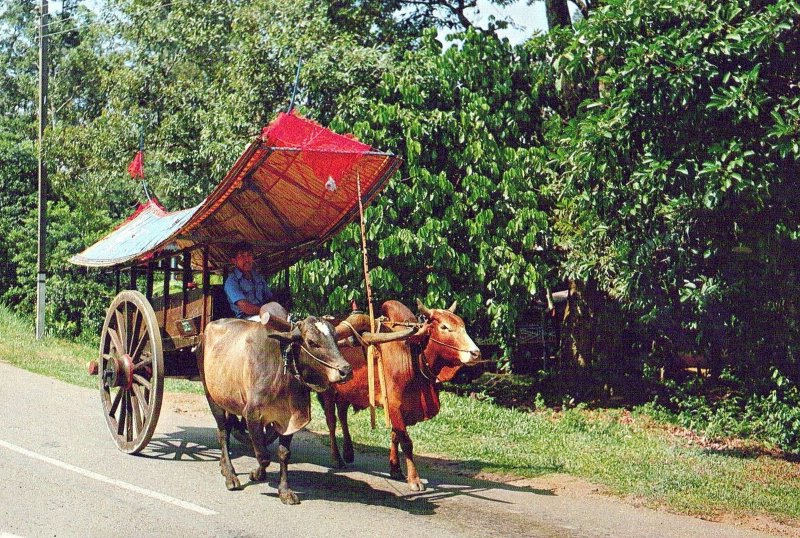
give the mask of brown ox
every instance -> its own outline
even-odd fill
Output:
[[[231,462],[228,447],[232,427],[236,422],[236,415],[243,416],[251,439],[258,465],[249,475],[252,481],[264,481],[269,461],[267,447],[276,437],[280,438],[278,452],[280,467],[279,497],[284,504],[299,504],[297,496],[289,487],[287,473],[293,434],[310,422],[310,391],[325,391],[331,383],[337,383],[351,377],[352,367],[343,358],[336,345],[337,337],[334,329],[328,321],[311,316],[293,326],[284,320],[264,314],[266,306],[262,311],[262,323],[237,319],[225,319],[212,322],[207,326],[202,347],[197,354],[199,370],[207,399],[218,428],[217,436],[221,447],[220,468],[228,489],[233,490],[241,487]],[[364,334],[368,341],[386,341],[387,336]],[[285,332],[275,332],[265,326],[268,322],[271,327],[281,327]],[[284,356],[281,346],[289,346]]]
[[[413,491],[425,490],[413,461],[413,444],[406,427],[436,416],[440,407],[438,391],[440,382],[450,380],[462,366],[472,364],[480,358],[480,351],[467,333],[462,319],[453,312],[455,304],[449,310],[429,309],[418,301],[418,308],[427,320],[415,335],[406,340],[387,343],[379,345],[386,377],[387,411],[391,422],[390,473],[394,479],[404,479],[398,456],[398,443],[403,450],[407,468],[407,482]],[[366,358],[362,348],[341,346],[342,354],[353,367],[353,379],[344,383],[335,385],[319,395],[324,408],[330,437],[331,461],[335,468],[354,461],[353,446],[347,423],[347,410],[351,404],[357,409],[366,408],[369,404]],[[417,320],[409,309],[397,301],[387,301],[382,306],[382,313],[392,322],[413,324]],[[337,411],[342,426],[344,459],[339,452],[335,437]],[[376,382],[376,402],[381,402],[380,383]],[[341,323],[336,332],[341,332]]]

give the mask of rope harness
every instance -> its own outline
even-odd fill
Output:
[[[424,351],[427,344],[418,346],[421,347],[417,353],[412,352],[417,358],[417,364],[420,374],[427,380],[433,383],[441,383],[437,376],[433,371],[425,356]],[[398,327],[414,328],[419,329],[423,327],[426,323],[414,322],[409,322],[391,321],[384,317],[378,318],[378,331],[380,331],[380,323],[384,324],[391,328]],[[456,346],[447,343],[428,335],[428,340],[447,348],[463,353],[468,353],[472,354],[473,350],[462,349]],[[353,336],[365,350],[369,346],[351,324],[345,320],[341,322],[349,328],[352,332]],[[483,361],[477,361],[471,364],[475,364],[492,361],[485,360]]]
[[[473,353],[473,351],[461,349],[457,347],[443,342],[432,337],[429,337],[430,340],[438,344],[448,348],[453,349],[460,352],[469,353]],[[476,366],[480,364],[494,362],[493,360],[489,359],[483,359],[485,360],[472,361],[468,364],[464,365],[466,367],[472,367]]]
[[[468,353],[472,354],[473,352],[474,351],[461,349],[455,346],[446,343],[436,339],[432,337],[429,337],[430,340],[438,344],[448,348],[453,349],[460,352]]]
[[[356,329],[348,321],[344,320],[341,323],[347,326],[351,330],[353,334],[350,338],[355,338],[360,344],[362,347],[366,347],[368,345],[363,339]]]
[[[421,350],[417,355],[418,359],[417,360],[420,373],[424,378],[432,383],[441,383],[436,374],[432,370],[425,357],[424,350]]]
[[[307,382],[303,377],[299,370],[298,366],[300,353],[298,351],[304,352],[314,360],[325,367],[334,370],[338,370],[338,368],[321,359],[315,355],[301,343],[297,342],[292,342],[280,349],[284,364],[284,374],[293,376],[298,381],[310,389],[314,390],[314,386]]]

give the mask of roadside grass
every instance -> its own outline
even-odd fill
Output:
[[[686,435],[676,435],[675,427],[656,422],[647,415],[620,410],[588,410],[580,407],[560,412],[544,409],[533,413],[499,407],[488,402],[442,392],[442,410],[435,419],[412,426],[411,433],[417,454],[455,461],[462,473],[469,475],[491,474],[533,478],[555,473],[572,475],[600,485],[604,491],[651,507],[664,508],[674,512],[713,517],[729,513],[742,516],[767,515],[790,525],[800,526],[800,464],[772,457],[757,450],[719,450],[705,447]],[[96,387],[96,378],[88,376],[84,365],[98,353],[92,346],[51,338],[35,341],[32,324],[21,320],[0,305],[0,361],[84,387]],[[371,431],[368,412],[351,413],[351,432],[358,449],[384,453],[388,447],[389,433],[378,409],[376,429]],[[202,393],[200,383],[167,379],[167,391]],[[309,429],[318,433],[327,432],[324,416],[316,398],[312,398],[314,408]]]
[[[534,478],[553,473],[562,473],[582,478],[604,487],[605,491],[656,508],[665,508],[674,512],[713,517],[728,513],[741,515],[768,514],[785,523],[800,525],[800,464],[766,456],[717,452],[688,444],[686,439],[672,434],[668,426],[656,423],[649,417],[620,410],[591,411],[580,408],[559,412],[547,410],[531,413],[502,408],[486,402],[445,393],[441,393],[442,409],[434,420],[415,425],[411,430],[415,453],[440,456],[456,461],[469,474],[487,473]],[[370,430],[368,411],[356,413],[349,422],[355,444],[388,448],[389,436],[379,409],[376,430]],[[321,411],[315,412],[310,429],[327,431]]]
[[[97,387],[97,377],[87,375],[87,363],[91,360],[96,360],[98,353],[97,347],[47,336],[41,340],[35,340],[33,321],[21,319],[13,313],[4,305],[0,305],[0,360],[21,368],[80,386],[92,388]],[[165,390],[170,391],[202,393],[202,388],[199,383],[175,379],[165,379]]]

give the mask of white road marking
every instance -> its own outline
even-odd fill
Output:
[[[0,532],[0,538],[22,538],[22,537],[8,533],[4,532]]]
[[[157,492],[153,491],[90,471],[75,466],[31,451],[4,441],[0,439],[0,446],[31,458],[36,459],[98,481],[113,485],[127,490],[171,504],[205,515],[217,515],[217,512],[195,504],[185,501]]]

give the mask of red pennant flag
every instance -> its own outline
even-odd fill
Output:
[[[139,150],[133,160],[128,167],[128,172],[132,178],[137,179],[144,179],[144,174],[143,163],[144,155],[142,150]]]

